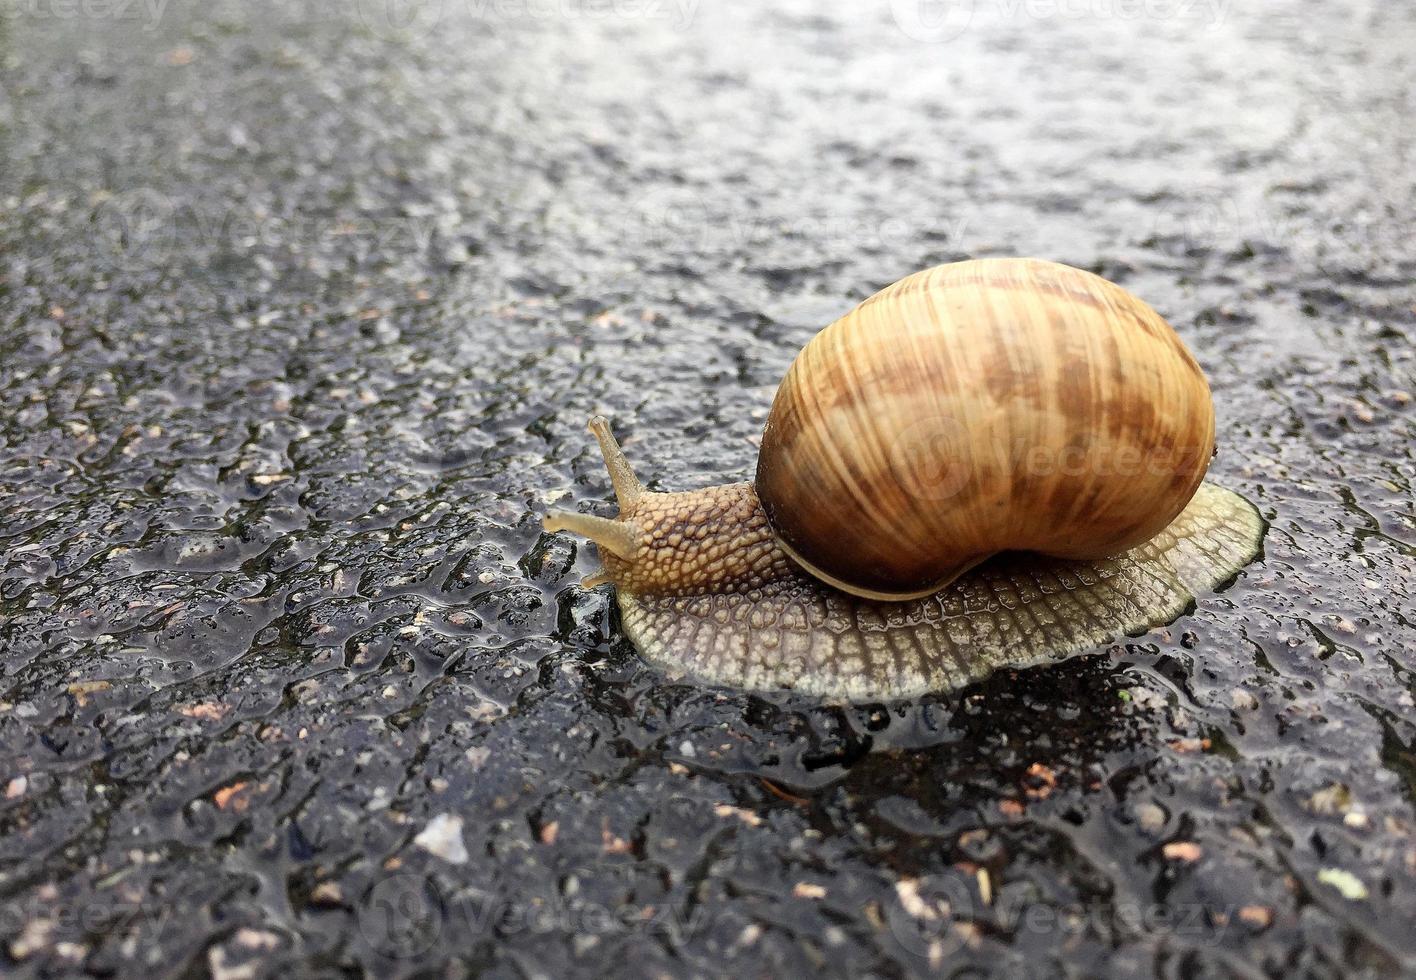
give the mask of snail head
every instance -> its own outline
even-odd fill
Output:
[[[744,482],[685,492],[665,493],[645,491],[612,433],[607,418],[592,416],[588,428],[598,441],[621,512],[614,519],[564,510],[551,510],[542,521],[547,532],[569,531],[587,537],[598,546],[603,569],[581,581],[585,589],[606,583],[640,595],[678,595],[748,591],[794,571],[793,563],[777,545],[752,484]]]

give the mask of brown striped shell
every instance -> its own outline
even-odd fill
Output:
[[[1073,560],[1117,555],[1154,537],[1182,512],[1203,480],[1214,446],[1214,413],[1209,387],[1197,363],[1170,325],[1145,303],[1113,283],[1073,267],[1035,259],[982,259],[924,269],[882,290],[813,337],[791,365],[771,407],[756,474],[756,491],[782,548],[819,578],[857,595],[891,600],[928,595],[996,552],[1024,550]]]

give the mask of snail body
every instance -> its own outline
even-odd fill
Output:
[[[1264,525],[1252,506],[1232,492],[1202,481],[1214,446],[1214,415],[1208,385],[1189,351],[1158,313],[1119,287],[1082,270],[1038,260],[990,258],[927,269],[886,288],[816,335],[789,368],[769,413],[754,481],[677,494],[644,491],[602,417],[591,420],[621,508],[617,519],[552,511],[544,526],[583,534],[598,543],[605,569],[590,581],[615,583],[625,633],[648,658],[678,673],[748,689],[788,688],[835,699],[890,699],[955,688],[1003,666],[1033,664],[1171,621],[1198,596],[1230,578],[1257,553]]]

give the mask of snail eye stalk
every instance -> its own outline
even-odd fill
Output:
[[[632,559],[637,549],[638,533],[629,525],[597,516],[561,510],[551,510],[543,519],[543,526],[548,532],[569,531],[590,539],[600,547],[623,559]]]
[[[590,419],[588,429],[598,440],[620,509],[618,520],[563,510],[551,510],[543,520],[543,527],[549,532],[568,531],[588,538],[602,549],[623,560],[632,560],[639,546],[639,530],[626,520],[634,513],[644,493],[643,487],[613,435],[608,420],[598,415]],[[588,588],[611,579],[602,572],[588,578],[583,584]]]
[[[644,492],[643,487],[634,472],[632,467],[612,433],[609,421],[604,416],[596,415],[589,420],[588,429],[596,438],[606,465],[621,512],[619,517],[628,517],[634,512]]]

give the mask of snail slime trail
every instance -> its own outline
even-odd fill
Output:
[[[585,584],[614,583],[626,635],[647,658],[675,675],[752,690],[786,688],[834,700],[896,699],[955,689],[1003,667],[1037,664],[1171,622],[1198,597],[1224,584],[1258,554],[1265,526],[1254,507],[1234,492],[1203,481],[1214,447],[1214,414],[1208,383],[1178,335],[1154,310],[1116,285],[1082,270],[1034,259],[984,259],[941,266],[911,275],[869,298],[811,339],[787,371],[768,416],[755,481],[679,493],[645,492],[603,418],[591,419],[621,510],[615,519],[553,510],[544,526],[582,534],[597,543],[605,567]]]

